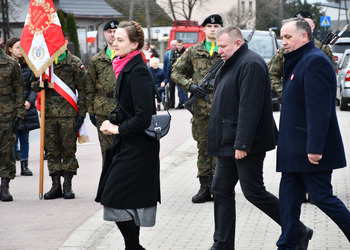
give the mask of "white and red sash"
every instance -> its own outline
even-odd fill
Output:
[[[48,82],[50,82],[54,84],[54,90],[62,96],[66,101],[72,105],[77,112],[79,111],[78,104],[77,106],[78,98],[68,85],[61,80],[58,76],[54,74],[53,67],[54,69],[54,67],[53,63],[50,67],[45,70],[45,79],[48,79]],[[84,122],[78,132],[78,142],[80,143],[89,142],[88,133]],[[40,81],[42,82],[42,74],[40,77]]]

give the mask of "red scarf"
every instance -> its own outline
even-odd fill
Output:
[[[132,58],[140,53],[139,49],[131,52],[124,57],[122,58],[118,57],[114,59],[112,65],[113,63],[113,69],[115,73],[117,79],[120,73],[124,67]]]

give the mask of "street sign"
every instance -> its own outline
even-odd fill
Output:
[[[330,27],[331,25],[331,17],[329,16],[321,16],[320,21],[320,26],[323,27]]]

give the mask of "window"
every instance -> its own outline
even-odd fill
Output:
[[[198,43],[198,33],[196,32],[176,32],[175,39],[178,40],[183,40],[184,43],[189,43],[191,44]]]
[[[252,15],[253,13],[253,5],[252,1],[249,1],[249,15]]]
[[[244,15],[245,11],[245,2],[243,1],[241,1],[241,11],[240,9],[241,15]]]

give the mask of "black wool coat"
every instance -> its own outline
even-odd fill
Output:
[[[151,138],[142,131],[150,126],[152,114],[156,113],[154,97],[155,95],[155,90],[153,77],[149,69],[143,60],[141,54],[138,54],[129,61],[122,70],[118,77],[117,81],[115,94],[116,98],[125,111],[123,112],[123,118],[119,127],[119,135],[117,135],[114,145],[106,150],[106,157],[97,193],[96,201],[107,207],[122,209],[132,209],[149,207],[154,206],[160,201],[159,158],[159,141]],[[131,119],[126,113],[130,113]]]
[[[274,149],[276,145],[277,129],[273,117],[272,108],[270,78],[267,66],[264,60],[256,53],[248,49],[247,44],[243,44],[225,63],[217,77],[213,100],[211,108],[208,135],[208,154],[215,156],[234,156],[236,149],[246,151],[249,153],[262,153]]]
[[[26,109],[26,113],[25,117],[20,123],[18,130],[21,131],[27,131],[36,129],[40,128],[40,124],[37,109],[35,104],[37,97],[37,93],[34,92],[31,87],[31,78],[33,74],[29,67],[26,63],[21,63],[21,70],[24,78],[25,84],[25,88],[24,93],[26,101],[30,102],[31,104],[30,108],[27,111]]]

